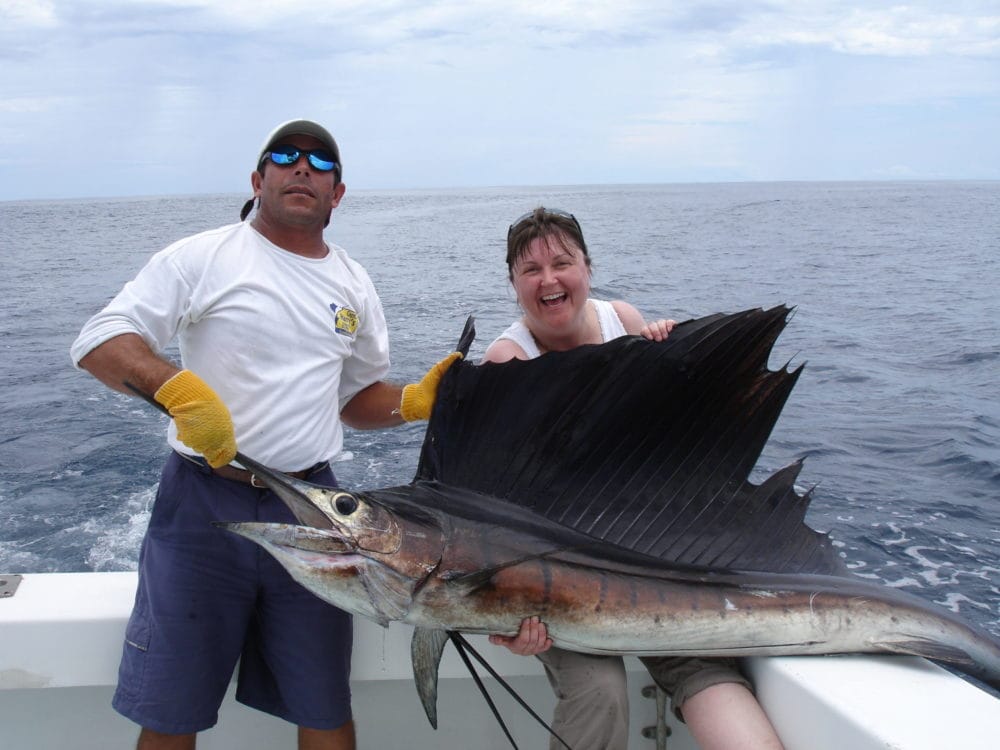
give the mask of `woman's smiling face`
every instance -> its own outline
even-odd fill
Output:
[[[547,235],[531,240],[523,256],[516,261],[512,269],[512,281],[518,301],[525,313],[529,328],[547,329],[555,333],[565,333],[568,328],[581,321],[590,293],[590,270],[583,252],[573,241],[562,235]]]

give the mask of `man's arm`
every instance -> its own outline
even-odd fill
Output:
[[[440,380],[453,362],[463,357],[459,352],[453,352],[430,368],[420,382],[401,386],[381,381],[372,384],[356,394],[341,410],[341,417],[344,423],[356,429],[374,429],[396,426],[405,421],[425,420],[430,418]]]
[[[168,380],[179,372],[180,368],[157,356],[138,334],[128,333],[109,339],[92,350],[79,360],[79,366],[110,388],[131,395],[136,395],[125,383],[129,383],[151,397]]]
[[[177,438],[186,445],[204,456],[210,465],[216,468],[229,463],[235,456],[237,449],[231,415],[225,405],[210,386],[189,370],[183,370],[155,355],[142,338],[136,334],[122,334],[103,343],[81,358],[79,365],[110,388],[134,396],[131,386],[163,406],[174,420]]]
[[[403,387],[381,380],[354,394],[354,398],[346,403],[340,413],[340,417],[345,424],[357,430],[376,430],[382,427],[394,427],[399,424],[403,424],[403,419],[399,414],[399,403],[403,396]]]
[[[399,411],[402,395],[403,386],[382,381],[378,381],[358,392],[344,407],[341,412],[342,422],[355,429],[376,429],[396,426],[405,422]]]

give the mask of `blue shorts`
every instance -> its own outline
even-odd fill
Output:
[[[351,616],[314,596],[299,584],[259,545],[212,525],[213,521],[266,521],[296,523],[292,514],[274,493],[213,475],[209,469],[172,453],[165,466],[140,554],[138,590],[128,626],[113,707],[140,726],[165,734],[189,734],[212,727],[238,660],[240,665],[236,697],[242,703],[306,728],[335,729],[351,719],[349,676],[353,633]],[[334,475],[327,465],[307,478],[314,483],[335,487]]]

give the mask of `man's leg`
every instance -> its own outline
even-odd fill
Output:
[[[350,677],[353,624],[349,614],[323,601],[296,582],[275,558],[260,547],[252,545],[255,551],[258,589],[254,615],[246,632],[235,698],[246,705],[279,717],[303,729],[298,735],[303,741],[334,742],[330,744],[315,744],[317,748],[354,748],[354,734],[350,703]],[[266,522],[295,523],[294,517],[281,500],[269,491],[257,498],[256,519]],[[308,478],[314,485],[335,486],[335,480],[328,466]]]
[[[213,726],[243,645],[243,638],[255,604],[257,557],[255,548],[244,549],[240,539],[213,526],[216,519],[253,520],[246,510],[249,487],[212,476],[210,472],[172,453],[165,465],[140,555],[139,580],[135,603],[126,628],[118,685],[111,705],[141,728],[139,748],[194,747],[194,734]]]
[[[140,733],[137,745],[137,750],[194,750],[196,742],[196,734],[171,735],[159,733],[149,729],[143,728]]]
[[[349,721],[338,729],[326,730],[321,730],[299,727],[298,732],[298,750],[355,750],[356,746],[355,732],[353,721]]]

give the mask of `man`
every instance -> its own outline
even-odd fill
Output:
[[[389,369],[387,332],[380,301],[366,272],[339,247],[325,243],[322,231],[345,193],[339,149],[329,132],[314,121],[296,120],[281,124],[266,138],[251,177],[253,196],[242,211],[242,222],[181,239],[155,255],[106,307],[86,324],[70,351],[75,363],[115,390],[151,396],[172,415],[167,439],[173,449],[164,469],[140,556],[136,602],[127,629],[114,708],[140,725],[139,750],[195,747],[196,733],[212,726],[238,659],[240,663],[237,699],[296,724],[301,750],[355,748],[348,682],[352,631],[350,617],[303,590],[263,549],[213,526],[213,521],[295,521],[290,512],[245,469],[229,465],[238,450],[268,466],[331,487],[336,483],[327,461],[342,448],[343,424],[367,430],[428,417],[440,377],[459,353],[441,360],[420,383],[402,387],[382,381]],[[158,355],[176,336],[183,368]],[[257,212],[245,222],[256,200]]]

